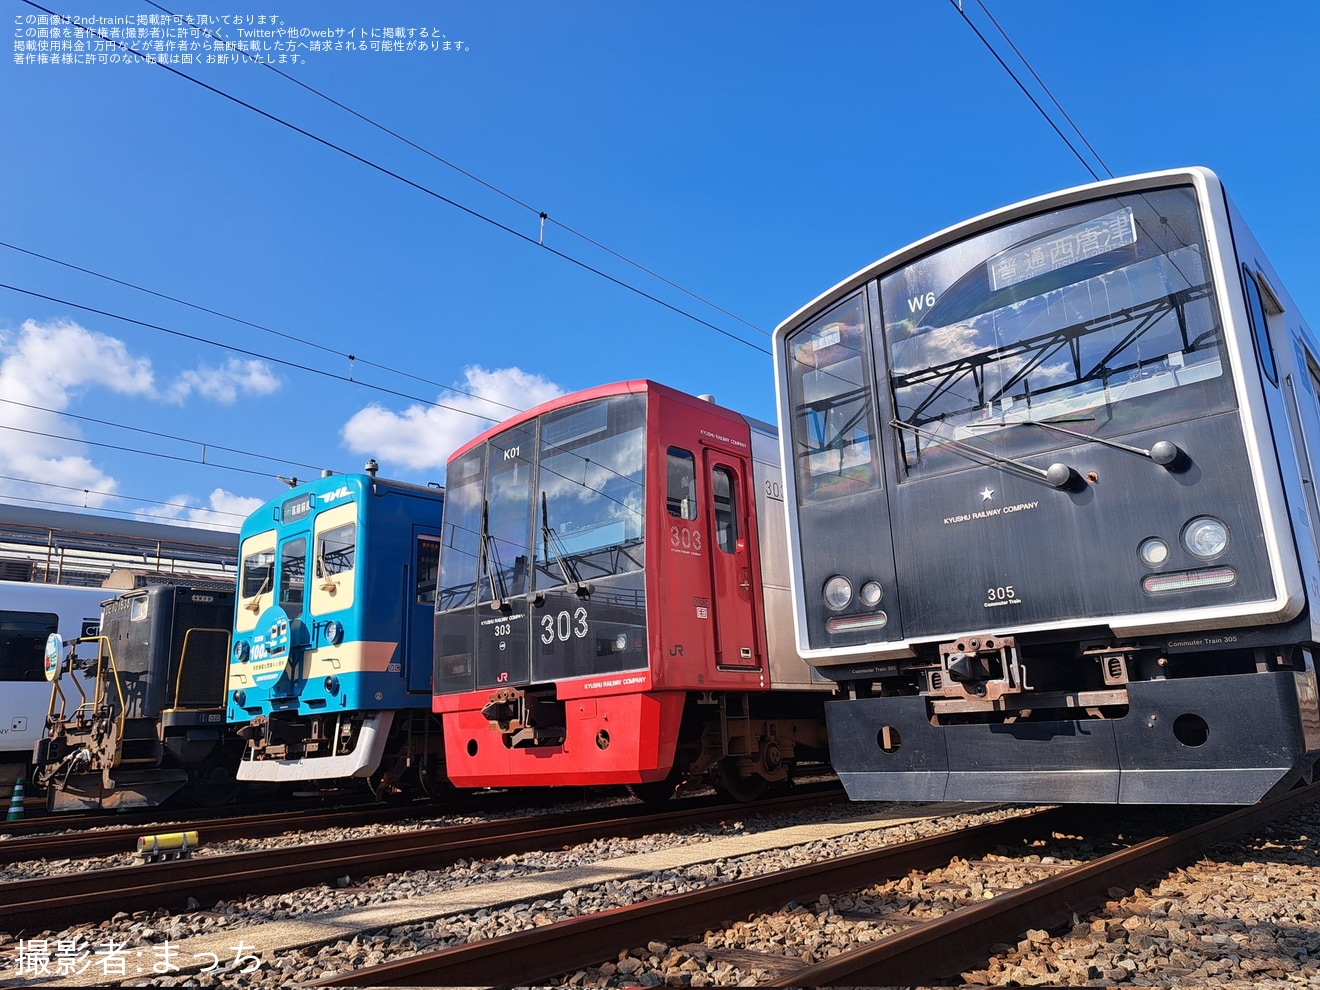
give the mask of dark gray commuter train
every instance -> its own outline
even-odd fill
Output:
[[[1320,748],[1315,658],[1320,635],[1320,514],[1315,491],[1320,455],[1320,346],[1214,173],[1190,168],[1115,179],[1032,199],[946,229],[857,272],[785,321],[775,333],[776,378],[788,498],[796,629],[800,653],[839,687],[827,708],[832,763],[853,799],[1208,804],[1247,803],[1311,779]]]

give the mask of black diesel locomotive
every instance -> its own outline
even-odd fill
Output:
[[[1320,459],[1320,347],[1213,172],[1192,168],[1112,180],[1045,196],[973,219],[890,255],[831,289],[776,329],[775,359],[789,506],[798,646],[840,689],[827,708],[832,762],[854,799],[1245,803],[1310,778],[1320,747],[1314,656],[1320,636],[1320,512],[1314,491]]]
[[[179,793],[191,803],[212,806],[228,803],[237,793],[234,778],[243,742],[225,729],[224,702],[235,596],[234,592],[156,584],[105,601],[100,626],[66,644],[56,634],[47,645],[47,676],[52,682],[45,735],[33,749],[37,783],[45,787],[49,810],[123,809],[158,805]]]

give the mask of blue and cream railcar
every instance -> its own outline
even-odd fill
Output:
[[[228,720],[248,742],[237,773],[239,780],[336,782],[351,778],[367,779],[378,795],[423,789],[443,778],[439,722],[430,715],[432,632],[443,494],[440,489],[376,478],[373,461],[366,474],[332,475],[306,483],[255,511],[244,524],[240,538],[240,576],[229,670]]]
[[[781,325],[775,335],[776,374],[788,488],[796,628],[801,653],[840,687],[828,710],[832,762],[854,799],[1246,803],[1311,777],[1320,744],[1314,655],[1320,636],[1320,515],[1314,491],[1320,464],[1320,346],[1213,172],[1191,168],[1106,181],[1034,199],[973,219],[892,254],[834,287]]]

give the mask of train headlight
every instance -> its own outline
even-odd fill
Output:
[[[338,645],[342,642],[344,634],[344,628],[342,624],[335,620],[329,620],[324,627],[324,633],[327,640],[331,645]]]
[[[883,590],[880,584],[874,581],[868,581],[862,585],[859,591],[859,598],[862,604],[869,608],[874,608],[880,603],[883,597]]]
[[[1150,538],[1141,543],[1139,550],[1140,559],[1148,566],[1157,566],[1163,564],[1169,558],[1169,545],[1161,538]]]
[[[840,610],[848,606],[852,599],[853,591],[851,583],[847,578],[837,574],[826,581],[823,591],[823,600],[827,607],[833,610]]]
[[[235,662],[243,663],[248,661],[250,653],[248,641],[242,640],[238,640],[234,642],[232,649],[232,657]]]
[[[1208,559],[1218,556],[1226,549],[1229,539],[1227,528],[1220,520],[1206,516],[1194,518],[1185,526],[1182,536],[1183,542],[1188,551],[1197,556]]]

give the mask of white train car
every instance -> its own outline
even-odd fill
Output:
[[[52,689],[45,676],[43,660],[48,635],[57,632],[66,640],[95,634],[100,624],[101,603],[115,594],[112,590],[41,583],[2,581],[0,585],[0,782],[11,784],[19,777],[27,778],[34,745],[44,734],[44,724]]]

